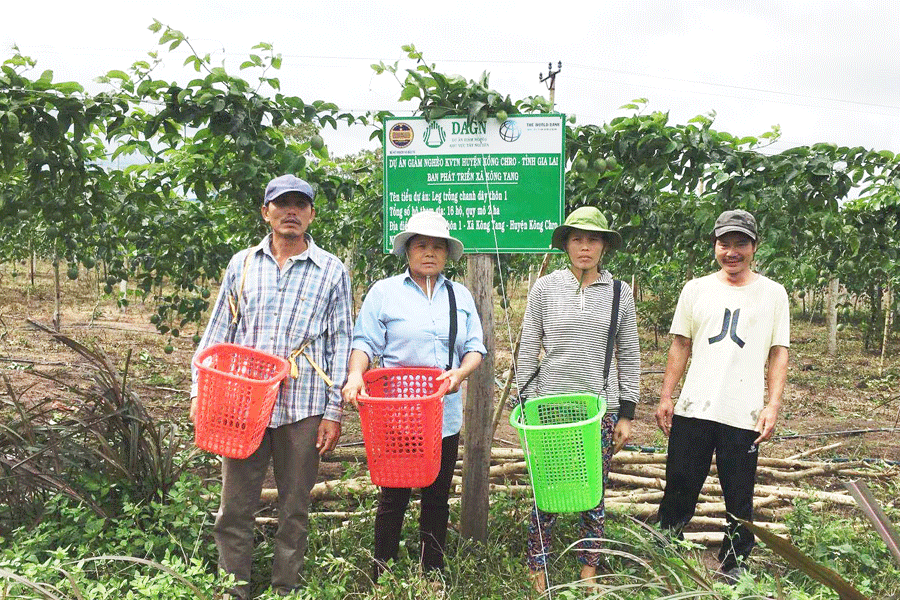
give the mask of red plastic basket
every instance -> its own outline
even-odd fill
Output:
[[[231,344],[215,344],[195,356],[194,365],[198,370],[198,381],[197,411],[195,417],[195,443],[200,448],[229,458],[247,458],[258,448],[270,420],[281,382],[289,372],[288,360],[253,349]]]
[[[363,375],[369,397],[359,399],[359,410],[370,475],[373,484],[384,487],[403,488],[426,487],[436,480],[440,467],[443,408],[442,400],[450,382],[435,380],[443,372],[436,368],[382,368],[368,371]]]

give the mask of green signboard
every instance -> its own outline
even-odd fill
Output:
[[[564,115],[556,114],[514,115],[503,122],[493,119],[467,126],[465,118],[449,118],[428,122],[423,117],[389,118],[385,120],[384,163],[384,251],[390,252],[392,238],[401,231],[412,214],[427,209],[440,211],[449,222],[452,234],[463,242],[467,252],[514,253],[545,252],[549,249],[551,231],[562,222],[564,201]]]

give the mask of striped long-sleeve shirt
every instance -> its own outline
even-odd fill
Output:
[[[607,399],[607,411],[628,418],[633,418],[635,406],[639,399],[640,353],[634,302],[630,286],[622,283],[614,358],[611,363],[608,385],[604,386],[603,370],[612,308],[613,278],[605,269],[597,281],[583,289],[569,269],[561,269],[539,279],[529,294],[523,325],[516,377],[518,384],[523,387],[540,364],[538,375],[521,393],[529,397],[566,393],[602,393]],[[539,364],[541,348],[545,354]]]
[[[310,339],[306,352],[333,380],[334,386],[328,387],[304,357],[296,357],[299,375],[296,379],[289,377],[282,384],[269,426],[273,428],[298,421],[310,416],[323,415],[325,419],[340,421],[342,416],[341,388],[346,380],[352,330],[350,284],[349,276],[340,259],[318,247],[307,233],[308,249],[302,254],[290,257],[281,269],[271,251],[269,234],[259,245],[239,252],[230,260],[208,325],[198,348],[198,353],[213,344],[227,341],[231,317],[227,295],[241,291],[239,300],[241,316],[232,343],[286,358]],[[196,371],[194,369],[192,395],[196,394]],[[241,280],[246,261],[247,273],[241,290]]]

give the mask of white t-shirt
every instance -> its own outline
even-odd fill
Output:
[[[730,286],[720,281],[715,273],[687,282],[679,298],[670,332],[692,339],[691,361],[683,389],[675,407],[675,415],[709,420],[752,431],[765,402],[765,366],[771,346],[789,347],[790,321],[788,296],[783,286],[761,275],[752,283],[740,287]]]

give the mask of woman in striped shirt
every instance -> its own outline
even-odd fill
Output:
[[[539,279],[529,294],[524,320],[517,370],[520,381],[527,381],[519,394],[529,397],[568,393],[602,394],[607,400],[607,412],[602,420],[603,474],[605,490],[612,455],[623,447],[630,437],[631,423],[639,396],[640,354],[634,302],[630,287],[622,281],[614,350],[615,360],[611,361],[608,380],[604,378],[604,366],[613,302],[613,278],[609,271],[601,268],[603,254],[621,247],[622,239],[618,232],[609,229],[605,217],[595,207],[583,207],[571,212],[564,224],[554,229],[551,246],[568,253],[569,266]],[[600,541],[603,537],[605,520],[604,502],[602,498],[597,507],[581,513],[581,541],[576,548],[577,559],[581,566],[581,580],[592,581],[601,562]],[[534,588],[541,593],[546,589],[545,569],[555,514],[532,510],[528,539],[528,565]],[[542,360],[538,361],[541,348],[544,354]]]

